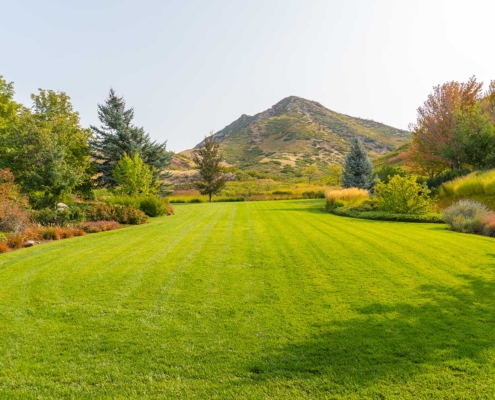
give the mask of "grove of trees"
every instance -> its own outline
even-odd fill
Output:
[[[104,104],[98,106],[98,116],[101,122],[101,127],[86,128],[81,125],[79,114],[74,109],[67,93],[40,89],[37,94],[31,94],[32,103],[29,107],[14,101],[14,86],[0,75],[0,169],[9,169],[22,193],[28,196],[31,207],[40,208],[52,206],[68,195],[76,193],[90,199],[94,187],[120,188],[123,193],[133,194],[144,194],[165,193],[167,188],[163,181],[167,176],[165,169],[171,161],[172,154],[166,150],[166,143],[153,142],[143,128],[133,125],[134,109],[126,108],[124,98],[117,96],[114,90],[110,89],[109,97]]]

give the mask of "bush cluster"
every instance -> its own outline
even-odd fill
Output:
[[[433,213],[421,214],[401,214],[382,211],[367,211],[359,211],[359,207],[353,208],[345,208],[344,207],[327,210],[331,213],[336,215],[363,219],[387,221],[406,222],[429,223],[443,223],[442,215]]]
[[[28,241],[48,241],[65,239],[79,236],[83,236],[89,233],[94,233],[118,229],[121,225],[115,221],[91,221],[87,222],[82,222],[75,226],[68,226],[64,227],[58,226],[39,226],[33,225],[29,226],[21,232],[4,235],[0,235],[0,254],[25,247]]]
[[[168,202],[166,199],[155,196],[114,196],[108,199],[107,198],[107,203],[113,205],[121,205],[135,208],[140,210],[144,212],[147,216],[152,217],[156,217],[164,215],[170,215],[167,210]]]
[[[428,178],[425,182],[429,189],[434,189],[440,187],[444,183],[452,180],[466,175],[472,171],[468,168],[464,168],[462,169],[452,169],[440,174],[433,177]]]
[[[120,224],[116,221],[87,221],[89,222],[84,222],[78,225],[79,228],[83,231],[87,233],[96,233],[105,231],[114,230],[120,228]]]
[[[374,190],[375,197],[378,204],[378,208],[383,211],[400,214],[425,214],[430,212],[432,208],[432,203],[429,196],[430,190],[417,183],[417,177],[413,175],[407,176],[395,175],[386,183],[378,181]]]
[[[88,205],[84,208],[84,213],[86,221],[116,221],[122,224],[129,224],[134,225],[146,223],[148,219],[147,215],[142,211],[129,206],[101,204],[97,203]]]
[[[32,217],[35,222],[41,225],[46,226],[65,226],[71,223],[83,221],[86,218],[81,208],[75,205],[71,205],[71,207],[67,209],[61,209],[45,208],[40,210],[36,210],[32,212]]]
[[[479,202],[471,200],[460,200],[444,210],[443,214],[443,218],[452,230],[460,232],[481,234],[494,237],[495,235],[495,213],[491,212],[485,205]]]

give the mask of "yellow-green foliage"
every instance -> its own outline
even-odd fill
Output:
[[[430,212],[432,204],[429,196],[430,190],[417,183],[416,176],[412,175],[403,177],[399,175],[395,175],[386,183],[379,181],[375,187],[374,191],[377,199],[380,210],[390,212],[402,214],[424,214]]]
[[[340,207],[345,205],[349,205],[354,206],[359,204],[363,202],[369,198],[369,193],[367,190],[358,188],[348,188],[340,190],[330,190],[325,193],[326,203],[327,209],[331,208]]]
[[[440,197],[467,197],[475,195],[495,195],[495,170],[491,170],[484,172],[474,172],[466,176],[445,183],[441,186],[440,193]]]

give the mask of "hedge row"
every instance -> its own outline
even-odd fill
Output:
[[[428,214],[398,214],[381,211],[359,211],[338,207],[327,211],[334,215],[373,220],[404,222],[431,223],[444,223],[442,216],[443,215],[430,213]]]

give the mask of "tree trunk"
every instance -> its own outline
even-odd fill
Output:
[[[211,204],[212,200],[212,195],[213,194],[209,193],[209,201]]]

